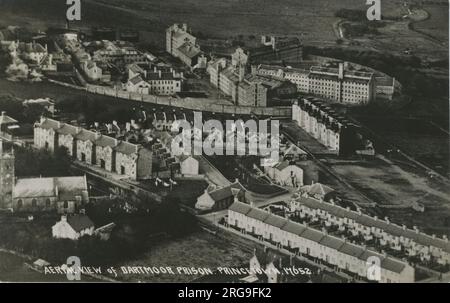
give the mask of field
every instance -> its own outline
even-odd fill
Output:
[[[252,254],[234,246],[227,242],[205,232],[201,231],[195,233],[176,241],[170,241],[164,242],[153,248],[138,260],[134,260],[123,264],[117,264],[116,267],[123,266],[131,266],[166,267],[168,266],[174,268],[181,267],[209,268],[214,271],[217,267],[240,267],[248,262],[252,256]],[[138,281],[153,282],[169,282],[173,283],[180,282],[188,282],[200,277],[199,275],[195,275],[177,274],[173,275],[169,274],[149,275],[133,274],[119,275],[119,280],[134,282]]]
[[[156,0],[84,0],[82,10],[82,21],[74,26],[87,27],[95,25],[139,29],[143,39],[163,48],[164,30],[169,24],[187,22],[196,34],[210,38],[233,39],[239,36],[256,36],[262,34],[294,35],[302,38],[306,43],[320,45],[334,45],[337,38],[336,24],[340,19],[335,16],[335,12],[342,8],[366,10],[365,0],[341,0],[337,1],[321,0],[284,0],[280,1],[260,0],[185,0],[181,1],[171,0],[162,1]],[[430,17],[424,24],[417,23],[417,29],[426,34],[409,30],[406,22],[399,22],[386,29],[386,33],[367,42],[370,47],[395,51],[402,50],[420,41],[425,42],[421,54],[429,52],[442,54],[442,48],[429,41],[428,35],[443,38],[448,37],[448,15],[445,19],[447,6],[429,5],[424,8],[429,9]],[[24,0],[1,0],[0,5],[0,25],[33,25],[45,30],[45,25],[65,25],[65,1],[49,0],[35,0],[31,2]],[[391,17],[398,17],[404,15],[404,10],[401,6],[405,1],[397,0],[393,1],[384,1],[382,5],[382,14]],[[446,3],[442,0],[437,2]]]
[[[424,119],[390,118],[371,118],[365,117],[360,119],[364,124],[379,134],[383,139],[404,151],[409,155],[422,162],[444,175],[450,174],[448,163],[449,151],[449,134],[444,131],[444,126],[441,128]]]
[[[337,160],[327,159],[327,164],[343,179],[380,206],[376,208],[375,213],[380,217],[389,216],[393,222],[411,227],[415,224],[429,233],[444,234],[450,235],[450,192],[447,183],[430,180],[419,170],[399,161],[378,156],[375,160]],[[425,213],[419,213],[414,211],[409,207],[415,202],[425,205]]]

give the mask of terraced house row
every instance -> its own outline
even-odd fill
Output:
[[[323,262],[337,270],[341,270],[362,278],[367,277],[368,271],[373,264],[372,260],[377,257],[379,261],[379,282],[386,283],[409,283],[414,282],[415,276],[415,269],[406,262],[390,257],[386,255],[377,253],[364,247],[351,243],[344,239],[332,236],[323,231],[317,230],[304,225],[270,213],[261,209],[253,207],[247,204],[237,201],[232,204],[228,210],[228,225],[243,232],[296,253]]]
[[[41,118],[40,122],[35,124],[34,131],[34,145],[38,148],[44,148],[53,151],[58,147],[66,147],[70,156],[81,162],[91,165],[95,165],[107,171],[119,174],[130,178],[134,180],[145,179],[151,177],[152,171],[152,152],[144,147],[124,141],[117,140],[116,138],[105,135],[98,132],[88,130],[47,118]]]
[[[353,124],[348,121],[343,117],[340,116],[325,104],[313,98],[307,97],[309,98],[301,98],[293,104],[292,111],[292,119],[297,122],[297,125],[307,132],[331,151],[338,153],[340,153],[345,144],[346,139],[350,137]]]
[[[404,225],[400,226],[390,222],[388,218],[382,219],[364,214],[360,211],[353,211],[348,208],[344,208],[337,205],[302,195],[296,194],[290,202],[290,209],[302,218],[309,217],[312,221],[319,220],[325,223],[325,226],[337,226],[339,231],[348,231],[354,236],[362,236],[366,242],[377,239],[381,247],[404,253],[409,257],[417,257],[424,261],[428,261],[432,260],[443,265],[450,264],[450,244],[446,235],[441,239],[433,235],[428,235],[419,231],[417,227],[410,229]]]

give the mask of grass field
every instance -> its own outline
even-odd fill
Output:
[[[404,224],[410,227],[416,225],[430,234],[434,233],[450,235],[450,192],[446,183],[435,181],[430,181],[420,170],[411,167],[401,162],[384,158],[380,156],[373,160],[367,161],[328,160],[328,165],[344,179],[356,189],[364,194],[379,205],[398,206],[400,209],[384,208],[371,209],[380,217],[389,216],[393,222],[400,224]],[[418,202],[425,205],[425,213],[414,212],[409,206],[414,202]],[[402,206],[406,207],[401,210]]]
[[[78,25],[84,27],[98,25],[140,29],[143,39],[153,42],[163,47],[164,30],[169,25],[175,23],[188,23],[193,31],[215,38],[226,39],[242,35],[276,34],[300,36],[305,42],[320,45],[334,45],[337,38],[335,26],[340,19],[335,17],[335,12],[341,8],[366,10],[365,1],[357,0],[284,0],[280,1],[260,0],[185,0],[181,1],[171,0],[84,0],[82,8],[82,20]],[[398,46],[402,50],[422,40],[425,49],[419,53],[440,51],[436,45],[430,44],[427,35],[437,36],[448,39],[448,18],[446,11],[447,6],[433,5],[425,6],[431,16],[422,24],[416,24],[426,35],[408,29],[406,21],[387,27],[384,34],[371,41],[365,41],[369,47],[396,51]],[[64,1],[50,0],[1,0],[0,5],[0,25],[32,25],[45,29],[45,25],[64,25],[66,7]],[[382,15],[397,17],[403,15],[405,10],[401,5],[406,1],[395,0],[382,2]],[[446,2],[441,0],[435,3]]]
[[[203,231],[199,231],[191,235],[175,241],[171,240],[160,244],[153,248],[140,259],[121,264],[117,264],[116,267],[123,266],[127,266],[170,267],[174,268],[181,267],[209,268],[214,271],[217,267],[239,267],[247,263],[253,255],[244,251],[228,242],[218,239],[214,236]],[[200,277],[199,275],[171,274],[148,275],[136,274],[126,274],[118,276],[120,280],[132,282],[140,281],[151,282],[169,282],[173,283],[180,282],[188,282]]]

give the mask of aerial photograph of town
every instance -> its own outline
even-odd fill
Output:
[[[237,287],[219,295],[230,297],[269,297],[271,289],[261,285],[257,292],[248,285],[311,283],[450,283],[450,169],[449,84],[449,0],[65,0],[0,0],[0,283],[161,283],[195,285],[218,283]],[[216,293],[185,288],[177,296],[201,298],[212,301]]]

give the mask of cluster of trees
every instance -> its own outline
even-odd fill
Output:
[[[382,26],[382,24],[377,22],[373,22],[358,23],[354,24],[346,23],[342,24],[342,28],[344,33],[344,36],[349,38],[356,37],[360,37],[366,35],[378,35],[379,33],[378,28]]]
[[[62,112],[69,114],[73,113],[78,114],[78,119],[83,120],[90,124],[94,122],[107,123],[111,123],[114,119],[121,123],[128,121],[134,117],[134,111],[129,105],[123,102],[114,103],[106,102],[100,98],[91,98],[87,97],[80,101],[78,98],[69,98],[62,100],[57,104],[57,108]]]
[[[40,104],[33,104],[23,105],[22,101],[10,95],[0,95],[0,111],[7,111],[8,115],[23,123],[27,123],[32,124],[39,120],[40,116],[47,114],[46,110],[44,106]]]
[[[51,237],[51,226],[57,221],[45,219],[33,222],[4,222],[0,217],[0,246],[27,254],[37,258],[42,258],[54,264],[64,264],[68,256],[79,256],[82,261],[83,266],[110,266],[119,262],[139,257],[143,253],[147,252],[163,238],[176,238],[185,236],[197,230],[196,219],[192,215],[181,211],[175,201],[167,201],[150,212],[142,211],[132,214],[117,214],[109,215],[107,209],[94,213],[93,206],[87,208],[87,213],[94,222],[98,222],[98,216],[102,216],[105,222],[115,222],[117,226],[113,231],[109,240],[105,241],[96,236],[85,236],[76,241],[65,239],[55,239]],[[111,216],[107,220],[104,216]],[[160,237],[152,237],[157,234]]]
[[[71,161],[66,147],[59,147],[55,149],[54,153],[46,150],[37,150],[27,147],[20,147],[15,149],[15,172],[17,176],[21,177],[42,176],[49,177],[64,176],[69,175]]]
[[[335,15],[336,17],[344,19],[355,22],[363,22],[368,21],[366,11],[353,9],[346,9],[344,8],[337,11],[336,11]]]

